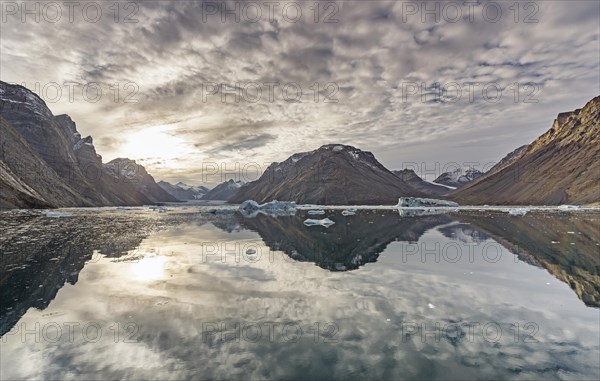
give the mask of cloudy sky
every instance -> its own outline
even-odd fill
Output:
[[[1,2],[0,80],[21,84],[41,94],[55,114],[67,113],[74,118],[82,135],[93,135],[96,149],[106,161],[125,156],[141,161],[156,178],[194,183],[218,181],[207,173],[244,172],[243,180],[254,180],[257,166],[283,160],[293,153],[314,149],[326,143],[347,143],[371,152],[390,169],[419,166],[422,171],[438,172],[451,163],[473,163],[482,169],[547,130],[557,113],[579,108],[600,92],[600,4],[596,1],[446,2],[372,1],[273,2],[157,1],[81,1],[73,9],[61,2]]]

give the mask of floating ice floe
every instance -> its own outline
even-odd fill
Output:
[[[435,307],[436,306],[430,303],[428,303],[428,306],[430,309],[434,309]]]
[[[260,214],[264,214],[276,216],[296,215],[296,202],[280,201],[275,200],[264,204],[259,204],[253,200],[247,200],[242,203],[239,207],[240,213],[246,217],[254,217]]]
[[[458,207],[459,205],[458,203],[451,201],[436,199],[427,198],[407,197],[401,197],[398,202],[397,207]]]
[[[328,218],[327,218],[319,220],[315,219],[307,219],[304,221],[304,225],[309,226],[315,226],[319,225],[321,226],[328,227],[336,223]]]
[[[321,215],[325,214],[325,211],[323,210],[309,210],[307,213],[307,214],[312,215]]]
[[[50,211],[46,210],[42,212],[43,215],[47,217],[57,218],[64,217],[70,217],[71,215],[70,213],[54,211]]]
[[[526,215],[529,211],[529,209],[523,208],[517,208],[508,210],[509,215],[521,215],[519,216]]]
[[[567,204],[558,206],[558,209],[563,210],[573,210],[580,209],[580,206],[576,205],[565,205]]]

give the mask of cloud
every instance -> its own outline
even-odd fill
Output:
[[[18,17],[10,17],[2,25],[1,80],[26,84],[31,90],[49,83],[78,82],[73,103],[64,94],[58,102],[49,104],[54,113],[70,113],[83,135],[93,135],[99,152],[107,159],[133,154],[125,151],[124,133],[132,133],[158,125],[173,124],[196,152],[171,161],[171,170],[193,182],[198,168],[180,168],[173,165],[201,165],[202,161],[241,161],[243,150],[259,162],[280,161],[295,152],[309,150],[329,142],[343,142],[374,152],[387,166],[397,168],[404,162],[464,162],[497,160],[516,147],[528,143],[550,127],[555,114],[581,107],[598,92],[600,81],[598,18],[599,3],[583,1],[520,2],[518,16],[503,3],[503,16],[493,23],[480,13],[486,2],[476,9],[471,22],[465,13],[457,22],[448,22],[449,14],[440,13],[438,23],[431,15],[413,14],[406,9],[412,2],[378,1],[364,2],[338,2],[328,10],[320,9],[319,22],[314,22],[314,12],[303,3],[301,21],[289,22],[281,11],[288,2],[282,2],[270,21],[265,8],[259,21],[250,23],[242,12],[240,22],[234,22],[232,15],[223,23],[220,14],[207,14],[206,2],[136,2],[135,23],[115,22],[108,8],[98,23],[85,22],[77,12],[74,22],[27,22],[25,28]],[[92,82],[102,82],[102,98],[94,103],[84,100],[83,85]],[[455,90],[458,83],[462,97],[456,102],[436,95],[443,89]],[[239,95],[206,94],[212,84],[222,84]],[[493,97],[498,88],[503,96],[497,103],[482,96],[485,85],[494,85],[487,94]],[[443,2],[422,2],[418,5],[427,9],[445,6]],[[257,87],[262,91],[259,101],[248,101]],[[243,9],[247,2],[222,2],[231,10],[238,4]],[[333,9],[336,23],[321,22]],[[478,83],[471,102],[468,84]],[[167,174],[159,167],[149,168],[151,173]],[[524,23],[526,16],[538,22]],[[527,96],[537,102],[526,103]]]

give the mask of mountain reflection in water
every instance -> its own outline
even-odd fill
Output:
[[[283,251],[295,260],[314,262],[322,268],[334,271],[343,271],[357,269],[366,263],[375,262],[382,251],[393,241],[416,242],[424,232],[439,225],[451,222],[452,218],[444,214],[440,215],[405,218],[400,218],[397,211],[381,210],[361,210],[356,215],[343,216],[340,211],[329,211],[328,217],[337,222],[329,227],[317,226],[307,227],[302,222],[311,216],[301,211],[294,216],[271,217],[263,214],[250,219],[236,215],[241,225],[258,233],[266,244],[273,250]]]
[[[174,207],[167,213],[101,211],[97,212],[74,212],[70,218],[49,218],[30,213],[7,213],[0,217],[2,259],[0,285],[0,332],[9,343],[3,345],[3,357],[9,360],[19,344],[9,331],[21,321],[36,320],[35,310],[49,310],[49,314],[94,315],[93,308],[114,314],[114,321],[133,315],[142,328],[135,340],[179,363],[171,365],[178,378],[194,377],[193,370],[205,369],[208,378],[240,377],[244,368],[261,369],[253,378],[300,378],[308,371],[314,378],[396,378],[409,371],[409,378],[443,378],[445,368],[471,374],[465,378],[515,378],[521,371],[530,378],[559,378],[564,369],[585,379],[597,377],[599,367],[588,359],[597,357],[599,345],[593,338],[598,329],[590,319],[600,308],[599,214],[534,212],[515,217],[501,212],[471,212],[404,217],[394,210],[359,210],[354,216],[343,216],[337,211],[327,210],[325,216],[337,222],[329,228],[303,225],[304,219],[312,217],[300,210],[295,216],[246,218],[236,213],[213,214]],[[540,329],[553,332],[542,344],[517,343],[478,348],[454,342],[420,344],[419,337],[408,342],[386,342],[390,334],[401,332],[402,323],[426,319],[446,323],[518,318],[539,323]],[[200,323],[217,319],[231,323],[242,321],[335,321],[340,342],[331,348],[306,341],[293,349],[274,343],[260,343],[254,348],[248,343],[204,342],[198,329]],[[223,243],[244,242],[259,238],[269,249],[289,257],[285,263],[205,263],[198,260],[206,236]],[[450,258],[454,247],[474,247],[474,256],[481,257],[486,245],[516,258],[478,263],[435,261],[434,251],[446,250]],[[217,355],[215,350],[229,356],[250,351],[263,359],[257,364],[244,356],[233,369],[205,361]],[[306,361],[281,370],[277,352],[306,355]],[[550,282],[537,280],[551,278],[538,269],[543,269],[575,291],[564,287],[554,305]],[[373,362],[359,354],[366,351],[391,355],[378,365],[382,373],[373,376]],[[89,359],[86,366],[104,368],[106,378],[124,378],[122,370]],[[551,354],[551,360],[529,359],[524,353]],[[60,354],[65,370],[77,359]],[[167,377],[136,370],[137,378]],[[66,373],[41,373],[46,378],[66,377]],[[561,327],[573,315],[577,326]],[[155,316],[153,311],[168,302],[168,307]],[[150,256],[167,247],[169,255]],[[65,299],[65,292],[72,296],[74,304]],[[405,357],[415,367],[406,368]],[[87,305],[78,307],[77,297]],[[564,337],[554,332],[565,329]]]
[[[530,213],[524,216],[514,216],[499,212],[489,214],[473,213],[427,215],[399,218],[398,212],[386,210],[362,210],[352,216],[344,216],[338,211],[330,211],[327,215],[337,223],[328,228],[318,226],[307,228],[302,222],[311,216],[301,212],[294,216],[276,217],[261,215],[254,218],[244,218],[237,215],[241,225],[258,233],[266,244],[273,250],[280,250],[297,260],[314,262],[322,268],[334,271],[343,271],[356,269],[368,262],[374,262],[391,241],[417,242],[426,230],[445,225],[439,229],[446,237],[470,243],[481,243],[492,238],[502,244],[521,260],[533,265],[544,268],[557,278],[569,285],[586,305],[600,308],[600,248],[599,244],[600,220],[597,215]]]

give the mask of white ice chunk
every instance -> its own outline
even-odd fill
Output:
[[[401,197],[398,202],[397,207],[458,207],[459,205],[458,203],[451,201],[436,199],[427,198],[407,197]]]
[[[580,208],[580,206],[576,205],[562,205],[558,206],[558,209],[563,210],[575,210]]]
[[[529,209],[523,208],[513,208],[515,209],[511,209],[507,212],[511,215],[519,215],[521,216],[527,214],[529,211]]]
[[[326,227],[328,227],[336,223],[328,218],[327,218],[319,220],[315,219],[308,219],[303,222],[307,226],[314,226],[318,225]]]

